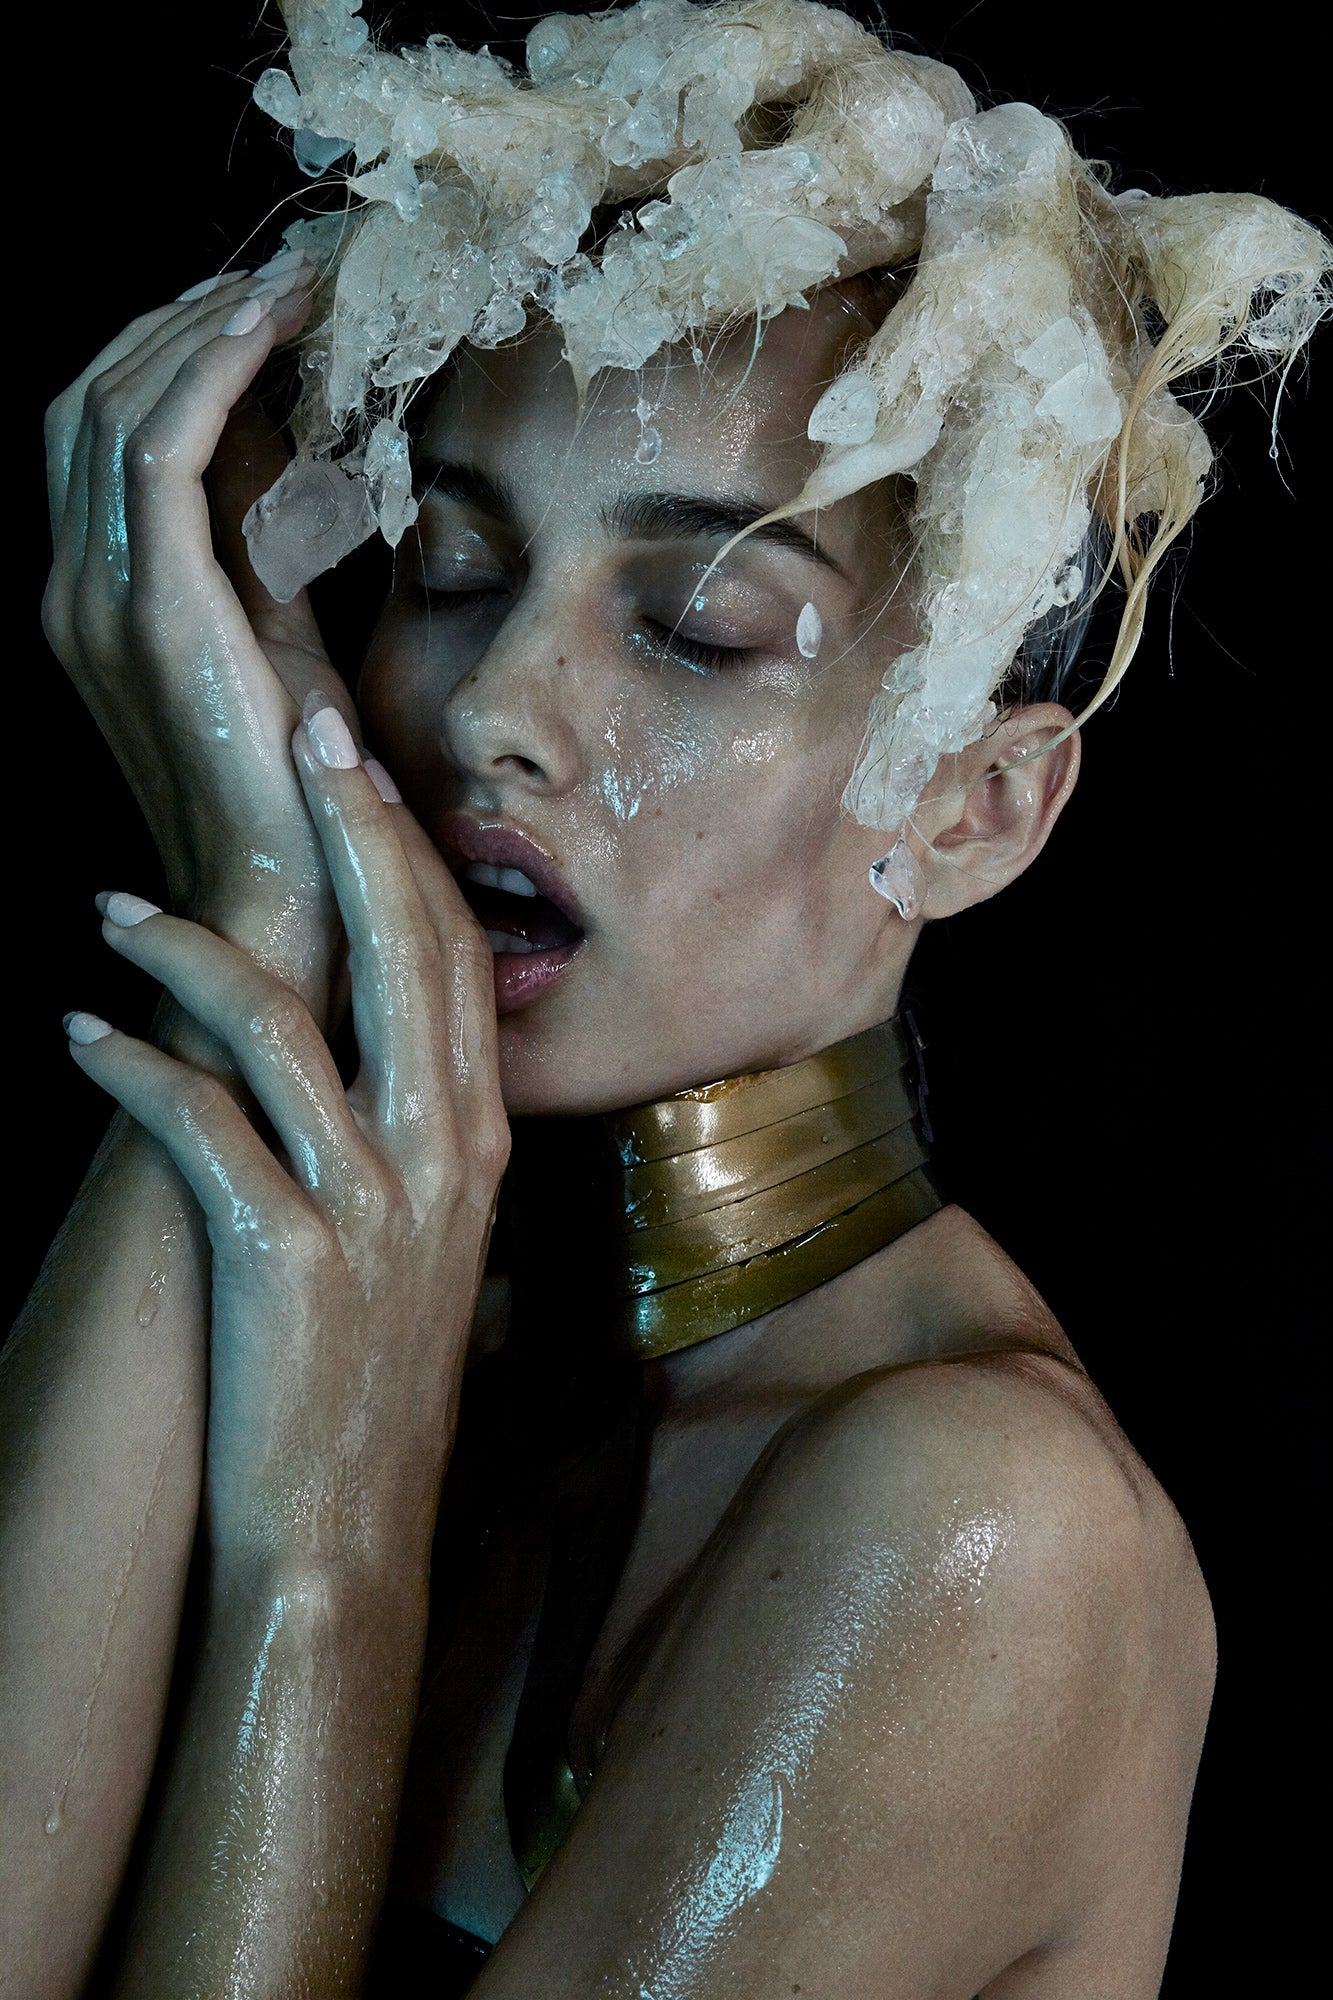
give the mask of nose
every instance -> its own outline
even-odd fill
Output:
[[[492,786],[501,784],[544,795],[560,795],[578,783],[580,767],[574,696],[576,675],[568,668],[573,642],[558,643],[560,623],[554,606],[526,597],[512,608],[486,648],[448,692],[442,715],[442,739],[446,757],[460,770]]]

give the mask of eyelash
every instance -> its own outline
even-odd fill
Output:
[[[645,633],[660,650],[680,657],[694,669],[723,670],[734,667],[746,658],[750,649],[739,647],[724,647],[692,639],[651,619],[645,619],[640,622]]]
[[[751,649],[716,645],[693,639],[653,619],[643,618],[637,635],[650,641],[655,649],[678,658],[693,670],[725,671],[746,659]],[[477,609],[504,593],[504,585],[479,586],[468,590],[449,590],[419,581],[415,591],[427,607],[457,614]]]

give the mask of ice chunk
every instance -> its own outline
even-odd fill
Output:
[[[904,920],[911,921],[919,914],[924,890],[924,883],[918,865],[904,836],[900,834],[890,852],[872,866],[869,875],[871,886],[895,907]]]
[[[299,169],[311,178],[318,178],[335,162],[350,150],[350,141],[334,136],[326,136],[307,127],[300,127],[294,133],[294,156]]]
[[[521,301],[508,292],[493,296],[475,322],[470,337],[474,345],[491,349],[522,332],[526,324],[526,311]]]
[[[370,537],[377,525],[365,483],[332,461],[297,458],[289,464],[275,484],[253,504],[242,523],[251,563],[260,581],[278,603],[289,603],[302,588]]]
[[[388,545],[395,548],[405,530],[417,519],[418,505],[412,493],[412,478],[407,437],[396,423],[384,418],[375,427],[366,447],[363,477],[381,533]]]
[[[811,440],[850,445],[869,442],[873,438],[880,407],[879,391],[874,381],[867,375],[851,371],[838,377],[821,396],[809,420],[806,433]]]

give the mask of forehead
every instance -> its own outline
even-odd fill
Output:
[[[800,490],[819,453],[806,437],[808,415],[853,343],[865,337],[865,323],[835,294],[818,297],[809,310],[789,309],[767,324],[757,342],[753,322],[702,343],[695,353],[685,346],[666,349],[637,374],[607,368],[594,378],[581,410],[558,330],[545,323],[509,347],[488,352],[465,348],[423,425],[422,445],[428,457],[466,460],[513,483],[547,480],[556,466],[580,484],[657,487],[688,474],[690,489],[756,498],[776,506]]]

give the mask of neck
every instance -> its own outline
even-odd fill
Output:
[[[517,1306],[531,1336],[546,1342],[555,1316],[566,1322],[570,1296],[561,1274],[587,1273],[592,1283],[580,1305],[585,1348],[651,1360],[746,1327],[858,1263],[935,1211],[941,1202],[928,1178],[910,1041],[895,1019],[787,1067],[719,1080],[597,1119],[520,1121],[511,1191],[510,1237]]]

